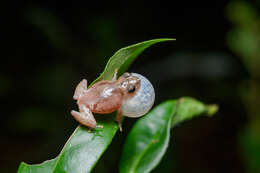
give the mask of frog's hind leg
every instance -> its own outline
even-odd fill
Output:
[[[86,93],[87,89],[87,80],[85,79],[83,79],[77,86],[74,93],[73,99],[76,100],[77,100]]]
[[[71,113],[74,118],[81,124],[88,127],[92,128],[96,128],[97,127],[95,118],[94,117],[92,113],[89,108],[84,105],[79,105],[80,112],[79,112],[72,110]]]

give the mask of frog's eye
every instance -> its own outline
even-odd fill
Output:
[[[127,88],[128,92],[130,91],[131,92],[134,94],[133,96],[123,100],[122,107],[122,113],[124,116],[131,117],[139,117],[145,114],[150,110],[153,105],[155,97],[154,89],[152,85],[149,81],[148,79],[141,75],[136,73],[131,73],[131,76],[133,76],[139,79],[140,81],[140,86],[137,91],[135,85],[131,85],[134,87]]]
[[[128,93],[132,93],[135,92],[136,89],[134,85],[129,85],[127,89]]]

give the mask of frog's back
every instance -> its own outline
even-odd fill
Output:
[[[83,98],[79,101],[81,102],[87,106],[92,112],[96,113],[105,114],[113,112],[120,108],[122,103],[123,95],[120,89],[115,86],[115,83],[113,83],[109,81],[104,81],[106,82],[101,82],[88,89],[88,90]]]

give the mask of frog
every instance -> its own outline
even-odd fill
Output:
[[[154,89],[150,82],[143,76],[139,74],[126,72],[117,79],[117,71],[115,71],[112,80],[101,80],[95,83],[88,88],[87,79],[83,79],[76,87],[73,97],[73,99],[77,101],[79,111],[72,110],[71,114],[77,122],[78,122],[82,125],[87,127],[91,129],[103,126],[98,126],[96,121],[92,113],[101,114],[109,114],[113,112],[117,111],[115,119],[119,126],[120,131],[122,131],[122,122],[124,116],[133,117],[139,117],[145,114],[152,106],[154,102]]]

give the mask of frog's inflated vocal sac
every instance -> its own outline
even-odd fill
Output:
[[[81,124],[86,126],[90,128],[96,128],[97,124],[92,112],[100,114],[107,114],[112,112],[117,111],[116,121],[119,123],[120,131],[121,129],[121,124],[123,116],[132,117],[139,117],[143,115],[149,111],[153,104],[155,98],[154,89],[151,83],[143,76],[139,74],[135,73],[130,73],[126,72],[116,80],[116,72],[112,80],[112,81],[107,80],[103,80],[96,83],[89,88],[87,88],[87,80],[83,79],[77,86],[74,94],[73,99],[76,100],[79,108],[79,112],[72,110],[71,113],[74,118]]]

